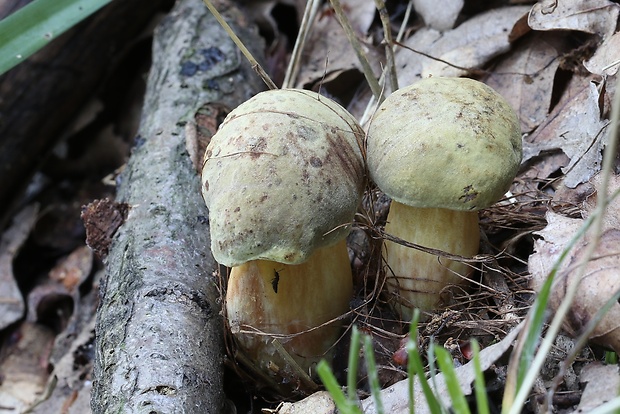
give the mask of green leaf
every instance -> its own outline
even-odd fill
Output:
[[[357,405],[351,403],[351,402],[345,395],[337,381],[331,369],[325,360],[321,360],[317,366],[317,372],[325,387],[334,401],[338,409],[341,414],[361,414],[361,411]]]
[[[24,60],[56,38],[61,34],[81,21],[111,1],[112,0],[36,0],[0,21],[0,74],[4,73]]]

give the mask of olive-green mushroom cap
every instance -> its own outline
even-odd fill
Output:
[[[229,114],[213,137],[205,153],[202,175],[202,194],[209,210],[212,252],[218,262],[227,266],[235,266],[257,258],[290,264],[302,263],[318,248],[333,244],[347,235],[362,194],[364,185],[364,166],[360,145],[363,139],[363,132],[353,117],[338,104],[313,92],[295,89],[264,91],[239,106]]]
[[[416,207],[431,207],[458,210],[475,210],[488,207],[500,199],[509,188],[518,170],[522,157],[522,145],[519,121],[514,111],[501,95],[483,83],[465,78],[427,78],[395,92],[386,99],[372,118],[367,137],[367,160],[370,177],[381,190],[398,202]]]

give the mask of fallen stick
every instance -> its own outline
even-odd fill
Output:
[[[102,281],[101,298],[96,327],[96,356],[91,404],[93,412],[222,413],[226,402],[222,385],[223,333],[217,280],[214,274],[216,266],[210,252],[208,213],[199,192],[199,179],[186,149],[186,129],[198,119],[211,116],[203,105],[208,102],[234,107],[258,91],[262,84],[215,20],[198,0],[180,0],[155,32],[153,60],[139,132],[132,155],[120,179],[116,201],[130,206],[126,218],[115,235],[106,261],[106,278]],[[219,2],[218,6],[250,48],[257,50],[258,36],[244,27],[243,16],[225,2]]]

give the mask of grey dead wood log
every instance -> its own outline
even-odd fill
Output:
[[[96,331],[94,379],[91,405],[93,413],[223,413],[226,402],[222,385],[223,333],[217,279],[213,273],[216,266],[210,252],[208,213],[200,194],[198,175],[188,156],[185,140],[186,125],[204,103],[215,102],[234,107],[264,87],[225,33],[199,0],[180,0],[155,32],[152,67],[149,76],[139,135],[129,161],[121,178],[116,200],[131,205],[127,218],[114,237],[106,263],[106,276],[102,284]],[[258,34],[248,28],[240,13],[229,6],[224,14],[251,51],[260,50]],[[227,5],[220,0],[218,7],[221,11]]]
[[[105,78],[111,74],[132,40],[138,36],[168,0],[136,0],[132,1],[114,1],[70,30],[55,39],[43,49],[0,77],[0,201],[0,229],[4,227],[8,220],[16,211],[32,175],[37,171],[50,151],[58,142],[64,129],[98,90]],[[30,2],[30,0],[0,1],[0,19]]]

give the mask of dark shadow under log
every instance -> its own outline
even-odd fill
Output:
[[[106,261],[106,277],[102,285],[101,300],[96,327],[96,357],[91,405],[94,413],[224,413],[225,400],[222,381],[223,334],[217,278],[213,275],[216,265],[210,253],[208,213],[200,195],[199,178],[186,150],[186,124],[194,122],[199,107],[208,102],[234,107],[257,92],[263,86],[225,33],[199,0],[180,0],[156,31],[153,50],[153,63],[149,78],[139,134],[129,162],[120,178],[117,200],[130,205],[127,218],[116,234]],[[251,51],[259,49],[257,34],[244,27],[245,19],[230,7],[225,14]]]

